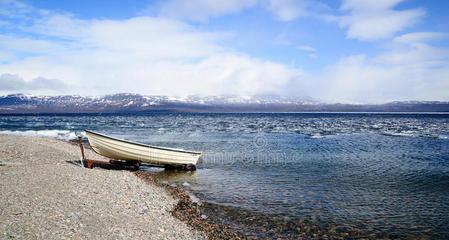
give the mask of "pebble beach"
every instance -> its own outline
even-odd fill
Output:
[[[134,173],[129,171],[106,170],[101,168],[87,169],[80,166],[80,151],[77,145],[53,139],[34,137],[0,135],[0,190],[1,194],[0,203],[0,238],[5,239],[158,239],[204,239],[205,235],[176,218],[170,213],[175,207],[179,200],[172,196],[163,187],[146,183]],[[94,155],[92,151],[86,150],[87,155]]]

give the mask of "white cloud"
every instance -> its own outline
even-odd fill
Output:
[[[281,21],[291,21],[305,16],[318,18],[327,21],[333,22],[337,21],[341,27],[347,30],[346,37],[367,41],[371,41],[388,38],[401,31],[413,25],[417,22],[425,15],[425,11],[419,8],[400,10],[393,9],[404,0],[343,0],[342,4],[340,9],[348,14],[338,17],[330,14],[331,8],[327,5],[319,1],[313,0],[233,0],[225,1],[203,0],[194,0],[190,1],[182,0],[167,0],[159,3],[155,9],[154,5],[150,6],[151,12],[156,11],[160,16],[184,20],[205,22],[210,19],[240,12],[255,7],[265,9],[272,13],[275,18]]]
[[[307,6],[309,3],[308,1],[288,0],[269,0],[268,5],[269,10],[279,19],[283,21],[290,21],[295,19],[301,16],[305,16],[309,14],[309,12],[307,12]]]
[[[65,89],[67,87],[62,81],[55,79],[50,79],[39,77],[33,79],[29,81],[25,81],[24,79],[17,75],[13,74],[6,74],[8,73],[0,75],[0,91],[24,91],[33,90],[31,91],[38,90],[48,90],[52,91]]]
[[[420,8],[401,10],[393,9],[404,0],[343,0],[340,10],[348,13],[340,18],[330,14],[331,8],[322,2],[313,0],[231,0],[227,1],[199,0],[188,1],[184,0],[167,0],[159,3],[156,8],[152,5],[150,8],[158,13],[160,16],[179,19],[204,22],[212,18],[219,17],[240,12],[247,9],[257,7],[264,8],[273,14],[275,18],[281,21],[291,21],[301,17],[315,17],[327,21],[333,22],[337,21],[341,27],[347,29],[347,37],[367,41],[371,41],[388,38],[414,24],[418,21],[425,15],[425,11]]]
[[[197,94],[222,94],[231,93],[240,94],[281,93],[287,84],[300,76],[301,70],[274,62],[260,59],[220,47],[219,43],[228,33],[201,31],[181,21],[157,17],[137,17],[124,20],[80,20],[68,14],[55,14],[49,13],[36,18],[31,25],[17,26],[26,33],[21,37],[13,35],[0,35],[0,51],[10,56],[8,60],[0,63],[0,73],[11,73],[18,74],[26,79],[31,79],[41,76],[51,79],[60,79],[71,86],[71,93],[96,95],[118,92],[134,92],[146,94],[180,95]]]
[[[83,21],[67,17],[63,17],[66,19],[60,25],[52,18],[45,22],[39,24],[33,29],[40,29],[40,34],[50,34],[58,36],[66,37],[83,45],[101,51],[107,51],[130,54],[143,60],[154,59],[170,59],[203,57],[220,50],[220,47],[213,42],[222,37],[223,33],[202,32],[196,30],[190,26],[181,22],[175,20],[147,17],[138,17],[120,21],[105,20]],[[72,28],[67,28],[67,26],[75,26]]]
[[[449,49],[445,48],[438,48],[423,44],[406,45],[396,46],[373,57],[368,57],[364,55],[356,55],[345,57],[336,63],[331,65],[321,74],[314,76],[308,81],[314,81],[316,85],[311,88],[320,89],[317,93],[320,98],[329,101],[368,103],[376,102],[380,103],[384,102],[400,100],[436,100],[449,101]]]
[[[445,65],[449,59],[449,49],[433,47],[429,45],[421,43],[414,43],[409,45],[405,46],[398,47],[394,49],[380,54],[375,58],[376,62],[393,65],[414,65],[417,67],[424,67],[439,66],[441,63]]]
[[[449,38],[449,33],[437,32],[416,32],[412,33],[408,33],[394,38],[394,41],[400,43],[411,43],[424,42],[436,40],[440,40]]]
[[[206,94],[230,94],[228,93],[243,94],[276,93],[281,93],[290,82],[295,80],[301,75],[301,71],[285,67],[284,65],[268,61],[252,58],[244,55],[232,53],[215,54],[195,64],[190,63],[186,63],[173,66],[173,63],[161,63],[155,66],[158,71],[152,71],[154,78],[161,78],[160,74],[164,73],[164,81],[161,87],[167,89],[173,88],[175,94],[195,93]],[[175,67],[178,71],[172,71]]]
[[[346,35],[349,38],[357,39],[367,41],[371,41],[388,38],[410,26],[414,25],[418,21],[425,15],[425,11],[419,8],[403,10],[394,10],[393,8],[404,0],[344,0],[340,10],[349,11],[349,14],[340,18],[339,23],[341,27],[347,29]]]

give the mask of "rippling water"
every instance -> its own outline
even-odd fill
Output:
[[[335,224],[349,226],[371,234],[385,234],[393,237],[424,236],[443,239],[449,238],[449,115],[439,114],[243,114],[181,114],[160,113],[143,115],[4,116],[0,117],[0,133],[42,135],[65,139],[74,137],[74,132],[87,128],[126,139],[157,145],[205,151],[205,161],[194,174],[162,172],[158,175],[165,181],[182,184],[204,201],[228,208],[263,214],[267,216],[281,216],[291,219],[304,219],[323,227]]]

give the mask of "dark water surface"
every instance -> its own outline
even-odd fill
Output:
[[[322,113],[306,114],[192,114],[157,113],[142,115],[76,115],[54,116],[0,116],[0,133],[43,135],[65,139],[74,138],[74,132],[86,128],[115,136],[149,144],[205,151],[204,161],[195,173],[181,173],[161,172],[158,176],[164,181],[181,185],[209,204],[224,210],[219,213],[226,215],[227,208],[232,215],[252,213],[295,220],[304,220],[324,228],[335,225],[341,225],[379,236],[387,236],[400,238],[425,236],[437,239],[449,239],[449,115],[441,114],[326,114]],[[238,217],[232,216],[235,227],[239,228],[235,221]]]

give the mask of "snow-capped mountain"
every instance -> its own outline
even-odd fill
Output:
[[[169,109],[192,106],[204,106],[235,105],[259,105],[282,104],[319,104],[311,99],[275,96],[273,95],[239,96],[234,95],[218,96],[209,96],[203,97],[195,95],[186,97],[150,96],[137,94],[122,93],[98,97],[86,97],[77,95],[55,96],[38,96],[19,94],[14,94],[0,97],[0,112],[5,113],[11,112],[13,113],[28,112],[32,113],[36,112],[105,112],[128,111],[161,110],[165,108]]]
[[[199,112],[287,112],[310,111],[325,111],[334,112],[338,111],[357,112],[365,111],[369,112],[378,111],[382,112],[389,111],[414,111],[418,112],[427,111],[431,112],[440,111],[449,111],[449,102],[421,102],[417,101],[399,102],[394,102],[386,104],[376,105],[334,104],[328,104],[304,97],[292,97],[273,95],[264,95],[242,96],[232,95],[210,96],[200,96],[196,95],[185,97],[151,96],[137,94],[121,93],[97,97],[88,97],[76,95],[54,96],[38,96],[19,94],[15,94],[4,96],[0,96],[0,114],[33,113],[105,113],[128,112],[157,111],[176,111]]]

